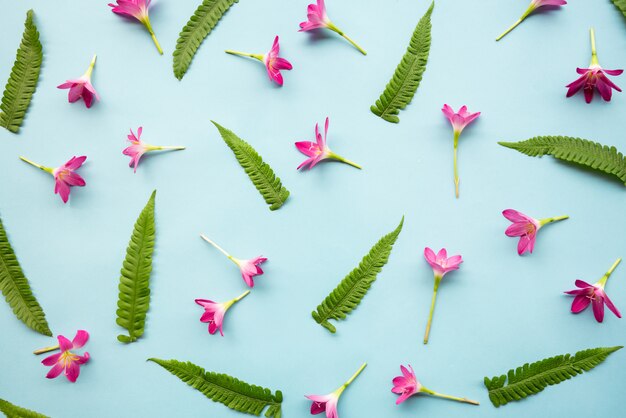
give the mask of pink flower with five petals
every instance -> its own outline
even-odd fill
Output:
[[[497,42],[510,32],[516,27],[530,15],[538,9],[545,6],[555,7],[559,7],[567,4],[566,0],[532,0],[529,6],[522,16],[510,27],[497,38],[496,39]]]
[[[115,4],[109,3],[108,6],[112,7],[112,12],[125,17],[136,19],[144,25],[149,32],[158,51],[162,56],[163,52],[162,49],[152,28],[149,16],[149,7],[152,0],[117,0]]]
[[[223,325],[224,317],[229,308],[249,294],[251,291],[246,291],[238,297],[226,302],[220,303],[205,299],[195,299],[195,303],[203,307],[205,311],[199,320],[204,323],[208,323],[208,330],[211,335],[215,334],[218,329],[220,333],[223,337]]]
[[[80,78],[68,80],[64,83],[56,87],[59,89],[69,89],[68,96],[68,102],[73,103],[79,99],[82,98],[87,108],[91,107],[95,100],[101,100],[97,92],[91,83],[91,77],[96,60],[96,56],[95,54],[86,72]]]
[[[569,218],[569,216],[561,216],[557,217],[540,219],[540,220],[533,218],[513,209],[507,209],[502,212],[503,216],[513,223],[506,229],[505,234],[510,237],[520,237],[517,249],[519,256],[527,252],[532,253],[536,242],[536,235],[540,228],[547,224]]]
[[[36,354],[40,354],[60,349],[60,353],[54,354],[46,358],[42,362],[43,365],[52,367],[45,377],[49,379],[55,378],[63,372],[70,382],[76,382],[80,372],[80,366],[88,361],[90,357],[87,351],[82,356],[74,353],[70,350],[75,350],[83,347],[89,339],[89,335],[87,331],[82,330],[78,330],[74,338],[71,342],[65,337],[61,335],[57,336],[58,345],[41,349],[34,352]]]
[[[84,179],[75,171],[82,166],[87,157],[85,156],[76,157],[74,156],[62,166],[54,168],[43,166],[32,161],[24,157],[20,157],[20,159],[52,175],[55,180],[55,186],[54,193],[60,195],[64,203],[67,203],[70,193],[70,187],[75,186],[82,187],[86,185]]]
[[[327,133],[329,125],[329,119],[327,116],[325,123],[325,128],[323,138],[319,131],[319,127],[316,123],[315,132],[316,142],[304,141],[294,143],[299,151],[309,157],[298,166],[297,169],[306,168],[311,169],[321,161],[328,159],[332,159],[343,162],[361,170],[361,166],[334,153],[330,149],[327,144]]]
[[[332,393],[325,395],[305,395],[305,397],[312,401],[310,412],[313,415],[320,414],[325,412],[326,418],[339,418],[338,410],[337,408],[340,397],[344,391],[356,378],[363,370],[367,365],[365,362],[353,375],[353,376],[340,387]]]
[[[130,133],[127,137],[131,145],[123,150],[123,154],[131,157],[129,165],[130,167],[134,167],[134,172],[136,173],[139,162],[143,155],[148,152],[160,150],[182,150],[186,147],[178,146],[156,146],[145,143],[141,141],[142,127],[139,127],[137,131],[137,137],[134,133],[131,128]]]
[[[283,58],[279,57],[279,37],[276,36],[272,47],[268,53],[263,55],[261,54],[253,54],[230,50],[224,51],[229,54],[253,58],[258,60],[265,65],[269,78],[280,86],[283,86],[283,77],[280,71],[283,70],[290,70],[293,68],[290,62]]]
[[[267,258],[260,256],[250,259],[239,259],[234,257],[228,253],[216,243],[201,233],[201,238],[205,240],[239,267],[243,280],[250,288],[254,287],[254,281],[253,277],[264,273],[259,265],[267,261]]]

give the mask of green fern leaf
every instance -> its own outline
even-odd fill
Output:
[[[269,418],[281,418],[282,391],[278,391],[274,394],[268,389],[258,386],[249,384],[228,375],[205,371],[204,369],[190,362],[182,362],[175,360],[164,360],[152,358],[147,359],[158,364],[190,386],[198,390],[211,400],[219,402],[236,411],[258,416],[268,407],[265,416]]]
[[[342,320],[357,307],[387,262],[394,244],[402,229],[404,220],[404,216],[395,230],[382,237],[363,258],[358,266],[352,270],[312,313],[314,320],[332,333],[336,333],[336,328],[328,321],[329,319]]]
[[[512,401],[517,401],[542,391],[549,385],[555,385],[592,369],[602,362],[612,353],[622,348],[622,346],[603,347],[579,351],[573,357],[569,354],[556,356],[533,363],[524,365],[514,370],[510,369],[507,375],[496,376],[491,379],[485,377],[484,382],[489,392],[489,397],[494,406],[498,407]]]
[[[431,42],[431,16],[434,6],[434,0],[425,14],[417,24],[406,52],[401,61],[398,65],[392,78],[379,98],[374,105],[370,108],[372,112],[386,121],[394,123],[398,123],[399,119],[398,115],[400,110],[404,109],[411,101],[422,79],[423,74],[425,70],[429,54]]]
[[[143,335],[146,316],[149,307],[150,297],[150,289],[149,284],[152,267],[152,257],[155,241],[155,190],[136,221],[123,264],[120,277],[117,316],[116,323],[127,330],[129,335],[118,335],[118,341],[125,343],[133,342]]]
[[[231,148],[240,164],[248,175],[250,179],[270,207],[272,211],[281,207],[288,198],[290,193],[282,184],[280,180],[274,173],[270,166],[262,160],[261,156],[246,142],[238,137],[231,131],[212,121],[219,131],[225,143]]]
[[[0,399],[0,411],[8,418],[49,418],[42,414],[14,405],[7,401]]]
[[[619,9],[624,16],[625,18],[626,16],[626,0],[611,0],[615,6]]]
[[[44,335],[52,336],[43,311],[32,292],[28,282],[21,268],[9,241],[0,218],[0,289],[6,300],[12,309],[16,317],[29,327],[34,330]]]
[[[39,33],[33,21],[33,10],[28,10],[22,41],[17,51],[16,58],[8,81],[7,82],[0,105],[0,126],[5,128],[14,133],[18,132],[25,116],[38,82],[43,57],[42,46],[39,40]]]
[[[537,156],[550,155],[562,160],[579,164],[609,174],[617,176],[626,186],[626,161],[622,153],[617,151],[616,147],[611,147],[584,139],[564,136],[538,136],[528,140],[514,143],[508,142],[499,142],[500,145],[513,149],[530,156]]]
[[[187,71],[196,52],[202,42],[211,32],[228,9],[240,0],[203,0],[180,33],[175,50],[173,54],[173,67],[175,75],[180,81]]]

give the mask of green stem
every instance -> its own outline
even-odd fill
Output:
[[[426,329],[423,342],[425,344],[427,344],[429,339],[429,335],[431,327],[434,310],[436,302],[436,298],[438,289],[441,279],[441,277],[435,276],[435,281],[433,293],[430,310]]]
[[[531,4],[521,17],[512,25],[499,36],[496,39],[497,42],[514,29],[523,21],[534,11],[536,7],[531,3]]]
[[[151,146],[150,149],[153,150],[183,150],[187,148],[183,146],[182,146]]]
[[[457,156],[458,140],[459,140],[460,132],[455,131],[454,134],[454,153],[453,157],[454,173],[455,193],[457,200],[459,197],[459,181],[460,183],[458,172]]]
[[[202,234],[201,233],[201,238],[203,239],[214,247],[227,257],[232,260],[232,256],[216,243],[210,239],[206,236]]]
[[[262,62],[263,62],[264,56],[260,54],[252,54],[238,51],[230,50],[225,50],[226,53],[233,55],[248,57],[256,59]]]
[[[565,216],[561,216],[548,218],[541,219],[539,222],[541,227],[547,224],[563,220],[567,219],[570,217],[567,215],[563,215]]]
[[[590,66],[599,65],[599,60],[598,62],[596,47],[595,36],[595,32],[593,28],[590,28],[590,35],[591,47],[592,55],[591,62]]]
[[[367,55],[367,52],[361,47],[353,40],[337,27],[333,24],[329,22],[328,27],[329,29],[335,32],[341,36],[349,42],[358,50],[364,55]]]
[[[616,268],[620,263],[623,260],[620,258],[618,258],[611,267],[605,274],[597,283],[597,284],[603,288],[604,288],[608,279]]]
[[[422,387],[420,391],[436,397],[452,400],[459,402],[466,403],[474,405],[479,405],[479,402],[465,398],[462,398],[438,393],[430,390],[426,388]]]
[[[347,164],[352,166],[358,169],[362,169],[362,166],[350,160],[344,158],[336,154],[331,152],[329,156],[329,157]]]
[[[84,78],[91,79],[91,77],[96,61],[97,57],[98,56],[94,54],[88,68],[83,76]]]
[[[245,297],[250,293],[250,290],[247,290],[232,301],[237,302],[239,301]]]
[[[163,51],[160,45],[152,28],[149,18],[144,19],[146,20],[142,20],[142,22],[146,28],[149,32],[154,43],[160,55],[163,55]]]
[[[22,156],[18,157],[23,161],[28,163],[48,173],[52,174],[54,169],[49,167],[43,166],[32,161]]]
[[[346,388],[347,387],[355,380],[364,369],[367,365],[367,363],[363,363],[357,371],[344,383],[342,387]]]
[[[60,348],[59,345],[55,345],[53,346],[45,347],[34,351],[33,354],[38,355],[53,351],[54,351]]]

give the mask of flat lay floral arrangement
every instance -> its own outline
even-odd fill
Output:
[[[0,104],[3,188],[0,192],[0,289],[7,303],[0,318],[4,333],[0,409],[7,417],[164,416],[401,416],[501,416],[537,416],[548,411],[550,416],[617,415],[626,381],[621,312],[626,306],[624,195],[626,165],[620,131],[624,54],[615,44],[626,45],[626,0],[607,0],[591,7],[570,0],[494,1],[488,23],[451,30],[450,22],[468,22],[474,6],[402,1],[387,4],[328,0],[253,3],[248,0],[149,1],[119,0],[68,11],[63,20],[54,21],[56,11],[35,1],[10,7],[20,19],[3,28],[2,63],[12,62]],[[468,49],[485,50],[462,70]],[[580,399],[602,399],[601,405],[576,406]],[[519,79],[516,63],[533,69]],[[533,54],[560,58],[542,64]],[[577,27],[561,20],[575,15]],[[513,22],[495,22],[507,14]]]

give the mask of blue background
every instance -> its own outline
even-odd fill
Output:
[[[144,361],[149,357],[186,360],[284,393],[284,417],[307,417],[309,405],[303,394],[325,394],[335,389],[366,360],[370,365],[339,401],[341,417],[554,417],[617,416],[625,388],[626,352],[616,352],[594,371],[497,410],[490,404],[482,380],[528,362],[585,348],[625,344],[626,324],[607,311],[604,324],[596,323],[590,310],[576,316],[569,312],[571,299],[563,294],[578,277],[594,283],[618,257],[626,256],[625,191],[620,181],[548,158],[533,159],[497,145],[498,140],[516,141],[547,133],[579,136],[626,149],[623,130],[626,96],[616,93],[611,104],[596,99],[588,106],[581,95],[566,100],[564,85],[576,78],[575,68],[589,65],[589,26],[596,26],[599,60],[607,69],[626,67],[626,22],[610,2],[572,0],[564,9],[534,15],[498,44],[493,40],[527,8],[527,0],[439,1],[434,9],[431,56],[421,87],[396,126],[374,116],[369,109],[390,78],[429,2],[409,0],[328,1],[329,17],[369,52],[365,57],[332,32],[317,38],[296,30],[306,15],[307,0],[242,1],[234,6],[204,42],[182,82],[173,77],[171,56],[178,34],[200,0],[158,1],[151,10],[151,21],[166,54],[160,57],[143,27],[114,15],[104,1],[39,1],[5,2],[0,15],[0,80],[8,77],[22,33],[26,11],[33,7],[45,54],[40,82],[19,136],[0,129],[0,213],[15,251],[54,332],[71,338],[79,328],[92,334],[86,349],[93,355],[76,384],[43,378],[48,370],[31,351],[54,342],[18,322],[6,304],[0,303],[2,339],[0,397],[54,417],[242,416],[202,396],[158,366]],[[115,317],[119,272],[133,224],[153,189],[157,189],[157,239],[151,283],[152,297],[144,338],[131,345],[118,344]],[[331,334],[313,321],[310,313],[382,235],[393,229],[404,214],[407,220],[388,263],[358,309]],[[255,147],[292,193],[286,205],[271,213],[213,127],[210,118],[231,129]],[[246,290],[236,267],[198,237],[204,232],[241,259],[262,254],[270,258],[252,293],[227,314],[224,337],[209,335],[194,297],[227,300]],[[325,163],[308,172],[295,171],[302,158],[292,143],[313,138],[313,126],[330,115],[329,143],[334,151],[363,165],[363,171],[338,163]],[[533,255],[518,257],[515,239],[505,237],[505,208],[515,208],[538,218],[567,214],[572,218],[542,229]],[[421,344],[432,291],[432,272],[421,255],[426,245],[464,255],[462,268],[443,279],[429,345]],[[53,179],[18,160],[19,154],[53,167],[83,153],[89,157],[81,172],[88,186],[74,189],[67,206],[53,192]],[[480,401],[479,407],[419,396],[397,407],[390,386],[400,364],[412,364],[421,382],[431,389]],[[444,103],[483,113],[462,135],[460,149],[461,199],[454,199],[452,175],[452,129],[439,111]],[[272,84],[260,63],[222,53],[225,48],[264,54],[278,33],[283,55],[294,64],[281,89]],[[146,143],[188,146],[186,151],[150,155],[134,175],[122,153],[128,130],[142,125]],[[84,72],[93,53],[99,54],[92,81],[103,99],[91,108],[67,103],[67,93],[55,86]],[[607,291],[619,309],[626,312],[626,265],[621,265],[608,282]],[[614,79],[626,87],[625,76]]]

